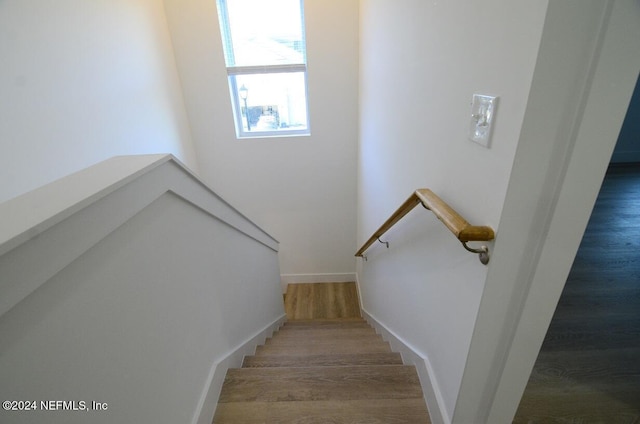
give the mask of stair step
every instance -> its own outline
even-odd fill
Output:
[[[336,323],[368,323],[365,319],[360,316],[355,317],[328,318],[293,319],[288,319],[283,325],[295,325],[299,324],[308,325],[320,325]]]
[[[366,399],[422,399],[422,390],[414,367],[402,365],[382,366],[282,368],[251,368],[229,369],[227,373],[219,400],[219,404],[231,402],[260,402],[349,400]]]
[[[353,319],[321,320],[288,320],[280,329],[280,331],[285,330],[305,330],[328,329],[337,329],[360,328],[371,328],[369,324],[363,318],[355,318]]]
[[[309,341],[320,343],[324,343],[331,342],[335,343],[354,342],[368,342],[383,341],[382,337],[374,332],[360,333],[351,333],[344,330],[335,330],[337,333],[333,331],[318,331],[310,334],[302,331],[296,331],[285,334],[274,334],[274,336],[265,340],[265,345],[283,344],[299,344],[302,342],[306,343]],[[298,335],[294,333],[306,333]]]
[[[342,333],[365,334],[369,334],[371,333],[376,334],[375,330],[365,322],[366,323],[353,323],[337,325],[335,324],[331,325],[329,324],[313,326],[307,325],[288,325],[286,324],[273,334],[280,334],[292,336],[296,335],[300,336],[304,334],[327,334],[331,333],[336,334]]]
[[[400,353],[392,353],[352,354],[335,355],[337,354],[325,355],[319,355],[297,356],[288,355],[276,356],[269,355],[255,356],[246,356],[243,363],[243,368],[276,367],[306,367],[329,366],[351,366],[374,365],[403,365]]]
[[[328,340],[324,341],[320,340],[310,340],[303,343],[287,342],[261,345],[257,347],[255,354],[256,356],[269,355],[288,355],[292,356],[307,355],[338,354],[377,353],[390,353],[391,349],[388,342],[385,342],[380,339],[370,341],[352,340],[342,340],[334,341]]]
[[[228,369],[212,424],[429,424],[430,420],[415,367],[403,365],[401,355],[392,352],[390,346],[360,315],[355,283],[290,284],[284,305],[289,320],[262,345],[257,347],[255,355],[245,357],[242,369]]]
[[[359,327],[357,328],[314,328],[294,329],[284,328],[274,333],[272,338],[345,338],[373,335],[377,335],[376,331],[370,327]]]
[[[375,400],[326,401],[308,402],[304,401],[286,402],[237,402],[220,404],[217,409],[213,424],[325,424],[430,424],[427,410],[422,399],[377,399]]]

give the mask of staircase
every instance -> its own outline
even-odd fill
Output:
[[[306,319],[293,319],[289,316],[290,320],[263,345],[257,347],[255,355],[245,357],[242,368],[228,370],[219,400],[213,423],[218,424],[294,424],[383,424],[415,424],[430,423],[429,417],[415,367],[403,365],[400,354],[392,352],[390,346],[360,317],[349,317]],[[327,287],[328,292],[336,292],[333,288]],[[302,310],[298,300],[297,311]]]

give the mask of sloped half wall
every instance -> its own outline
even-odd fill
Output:
[[[219,380],[218,364],[235,365],[227,359],[259,342],[283,319],[276,241],[199,182],[171,156],[116,158],[101,166],[120,168],[132,160],[144,169],[99,191],[70,213],[62,210],[62,219],[26,235],[0,257],[0,293],[4,303],[0,320],[0,391],[9,399],[58,400],[84,401],[90,410],[92,401],[108,404],[107,411],[31,411],[29,420],[57,423],[110,422],[211,422]],[[2,423],[22,422],[24,412],[1,411]],[[43,192],[62,190],[73,183],[68,181],[48,187]],[[88,182],[94,172],[90,169],[77,177]],[[34,199],[22,199],[23,204],[38,204]],[[4,204],[0,208],[18,213]]]

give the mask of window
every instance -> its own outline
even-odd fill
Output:
[[[238,138],[244,138],[310,134],[307,103],[306,62],[306,53],[303,11],[303,0],[217,0],[218,10],[233,110]]]

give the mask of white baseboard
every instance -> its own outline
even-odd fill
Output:
[[[194,424],[211,424],[213,419],[224,380],[228,369],[240,367],[245,356],[253,354],[257,346],[264,343],[267,337],[270,337],[286,320],[286,315],[283,315],[248,339],[228,354],[221,360],[213,364],[208,375],[207,382],[191,422]]]
[[[418,352],[409,344],[390,330],[362,307],[363,317],[381,334],[384,340],[389,342],[393,350],[401,353],[403,361],[406,365],[415,365],[418,374],[426,403],[428,408],[432,424],[450,424],[451,421],[444,406],[444,401],[437,383],[432,377],[433,374],[431,365],[426,357]]]
[[[356,272],[351,273],[330,273],[308,274],[281,274],[282,293],[286,293],[287,284],[302,283],[320,283],[343,282],[356,282]]]

